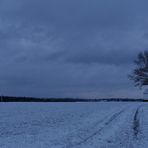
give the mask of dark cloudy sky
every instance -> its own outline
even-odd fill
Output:
[[[62,0],[0,0],[0,69],[0,93],[4,95],[14,95],[44,97],[108,97],[141,97],[142,92],[133,86],[132,82],[128,80],[127,75],[132,71],[133,65],[133,60],[136,56],[138,52],[143,50],[148,49],[148,0]]]

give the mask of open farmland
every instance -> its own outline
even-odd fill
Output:
[[[148,107],[147,103],[125,103],[119,102],[115,103],[111,102],[102,102],[92,103],[87,103],[0,103],[0,148],[116,148],[114,147],[123,148],[144,148],[148,147]]]

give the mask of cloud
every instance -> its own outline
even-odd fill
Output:
[[[1,54],[0,64],[2,71],[0,74],[1,88],[2,93],[9,94],[19,95],[63,97],[102,97],[123,96],[127,96],[126,94],[133,97],[140,96],[139,93],[127,79],[127,74],[131,71],[132,62],[139,51],[147,49],[148,45],[147,38],[147,28],[148,22],[147,20],[148,12],[146,7],[148,2],[145,0],[139,1],[127,0],[123,1],[115,0],[92,0],[94,1],[88,0],[32,0],[0,0],[0,56]]]

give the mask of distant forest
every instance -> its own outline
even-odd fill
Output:
[[[99,99],[88,99],[72,98],[42,98],[26,97],[22,97],[6,96],[0,96],[0,102],[147,102],[148,100],[141,99],[137,99],[123,98],[107,98],[103,99],[105,98]]]

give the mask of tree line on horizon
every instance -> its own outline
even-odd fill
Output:
[[[138,102],[142,102],[147,100],[139,99],[123,98],[105,98],[95,99],[91,99],[75,98],[41,98],[27,97],[23,97],[7,96],[1,96],[0,102],[114,102],[112,101],[119,102],[136,102],[134,101]]]

